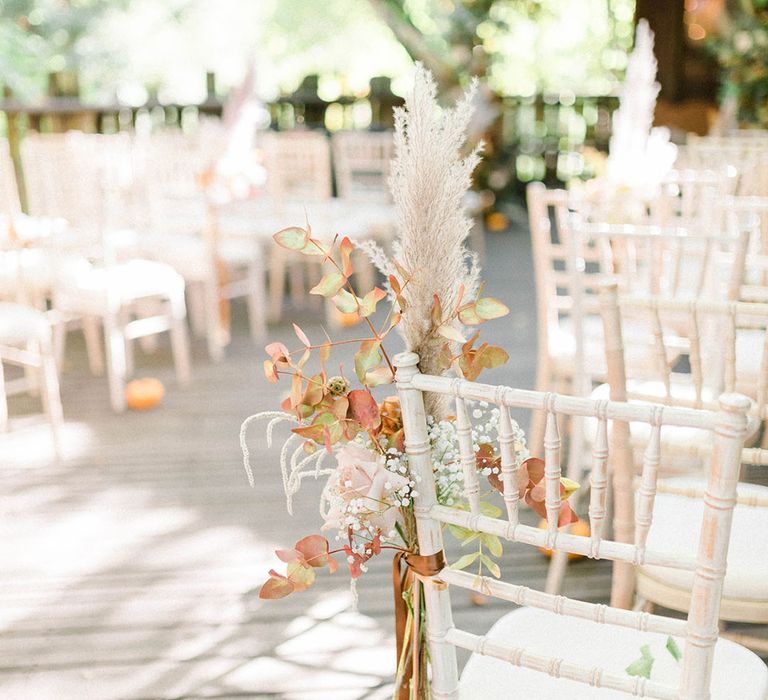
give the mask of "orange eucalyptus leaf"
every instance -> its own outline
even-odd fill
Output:
[[[275,364],[270,360],[264,360],[263,363],[264,373],[267,380],[271,383],[277,383],[279,379],[276,371]]]
[[[475,312],[483,321],[491,320],[505,316],[509,313],[509,308],[500,301],[491,297],[479,298],[475,305]]]
[[[294,584],[285,577],[281,576],[274,571],[270,571],[270,577],[262,586],[259,593],[259,598],[269,600],[284,598],[295,590]]]
[[[353,418],[357,421],[367,430],[377,430],[381,424],[381,417],[379,407],[369,389],[363,390],[359,389],[349,392],[348,397],[350,410]]]
[[[337,271],[333,271],[325,275],[318,284],[311,289],[309,293],[322,296],[328,298],[335,296],[342,288],[347,281],[346,277]]]
[[[296,323],[292,323],[293,327],[295,333],[297,337],[306,347],[310,347],[311,343],[306,335],[300,327]]]
[[[348,237],[344,237],[341,242],[339,248],[342,261],[342,268],[343,274],[347,277],[351,276],[353,269],[351,261],[351,256],[354,249],[354,246]]]
[[[287,578],[293,584],[295,592],[300,592],[309,588],[314,583],[316,576],[311,566],[305,561],[301,559],[297,559],[288,563],[287,572]]]
[[[279,231],[273,235],[273,238],[278,245],[289,250],[300,251],[305,248],[309,239],[309,232],[303,228],[297,227],[289,227]]]
[[[386,293],[381,288],[376,287],[365,295],[360,303],[360,315],[363,317],[367,317],[373,314],[376,310],[377,304],[386,297]]]

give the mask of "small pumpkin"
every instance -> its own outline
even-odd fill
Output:
[[[163,399],[165,392],[162,382],[155,378],[141,378],[128,383],[125,388],[126,405],[133,410],[148,410],[157,406]]]
[[[567,527],[570,534],[588,537],[590,536],[590,530],[588,522],[585,520],[579,520],[569,526],[561,527],[561,531],[565,531]],[[545,556],[550,557],[552,556],[552,550],[544,547],[538,548]],[[538,524],[539,529],[547,530],[547,520],[543,517]],[[582,555],[570,553],[569,552],[568,557],[569,560],[576,560],[582,558]]]

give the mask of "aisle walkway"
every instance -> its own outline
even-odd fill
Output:
[[[186,698],[271,698],[289,700],[369,700],[389,697],[389,678],[394,669],[389,561],[379,561],[360,583],[360,612],[353,612],[344,575],[324,576],[313,590],[278,602],[260,602],[256,593],[273,561],[272,551],[318,529],[317,499],[321,484],[309,483],[297,500],[294,519],[285,514],[275,450],[268,451],[257,430],[251,434],[258,480],[255,490],[249,490],[241,465],[237,431],[245,415],[277,405],[277,390],[261,378],[262,351],[251,346],[238,306],[234,341],[221,365],[210,364],[200,343],[195,348],[194,383],[186,390],[175,387],[167,347],[140,362],[139,375],[159,376],[169,390],[163,406],[152,412],[115,415],[109,410],[106,380],[89,377],[82,345],[74,336],[63,381],[67,459],[58,467],[48,465],[48,433],[36,418],[17,419],[13,433],[0,437],[2,492],[0,528],[0,699],[5,700],[124,700]],[[532,385],[535,366],[535,324],[530,249],[526,232],[488,236],[488,290],[512,306],[510,318],[487,327],[487,337],[505,345],[515,360],[490,378],[527,388]],[[608,594],[608,569],[603,565],[581,561],[568,579],[569,592],[598,601]],[[527,548],[506,554],[505,565],[519,582],[542,586],[545,558]],[[499,601],[477,608],[460,591],[456,596],[457,622],[476,632],[487,628],[503,606]],[[293,336],[287,326],[273,330],[273,336],[287,341]],[[309,318],[303,324],[311,336],[320,332]],[[12,414],[26,408],[24,400],[12,403]]]

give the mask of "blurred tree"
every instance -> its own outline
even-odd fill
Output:
[[[108,11],[129,6],[129,0],[3,0],[0,4],[0,43],[4,47],[0,57],[0,79],[20,97],[29,97],[45,88],[47,74],[78,70],[80,53],[78,44],[85,39],[97,21]]]

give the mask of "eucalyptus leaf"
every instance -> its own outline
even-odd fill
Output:
[[[651,679],[651,670],[654,662],[654,658],[651,653],[648,645],[643,645],[641,648],[641,657],[626,667],[625,672],[629,675],[643,677],[647,679]]]
[[[680,662],[682,655],[681,651],[674,638],[669,635],[666,642],[666,648],[675,660],[675,661]]]
[[[473,564],[481,555],[480,551],[476,551],[469,554],[467,554],[461,557],[455,562],[451,566],[450,568],[459,570],[464,569]]]

